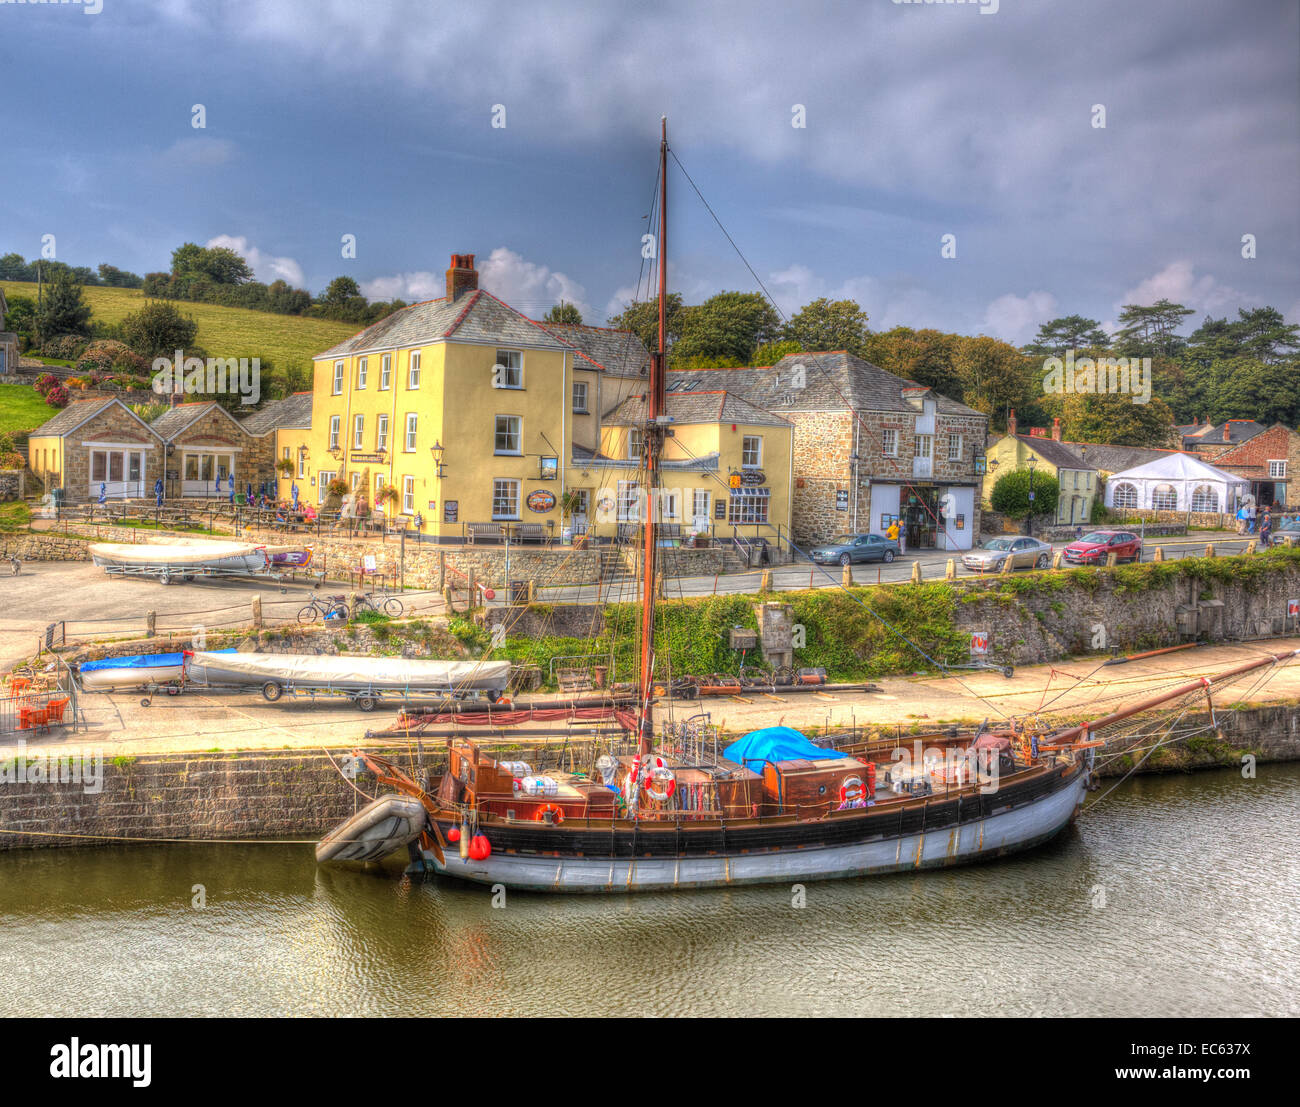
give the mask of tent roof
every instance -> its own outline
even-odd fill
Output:
[[[1141,480],[1167,480],[1216,481],[1228,484],[1240,484],[1247,483],[1244,479],[1227,472],[1185,453],[1174,453],[1112,475],[1109,482],[1112,486],[1120,481],[1132,479]]]

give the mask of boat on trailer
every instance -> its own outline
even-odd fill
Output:
[[[200,577],[229,577],[270,576],[279,582],[285,572],[304,568],[311,562],[311,547],[296,545],[266,546],[247,542],[160,537],[147,542],[133,543],[93,543],[88,547],[93,563],[112,575],[153,577],[165,585],[177,580],[188,581]]]

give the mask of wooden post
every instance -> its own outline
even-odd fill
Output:
[[[252,597],[251,604],[253,630],[261,630],[263,623],[262,598],[260,594],[257,594]]]
[[[760,593],[772,592],[772,574],[770,569],[766,569],[761,572],[760,578],[759,589]]]
[[[1204,556],[1211,558],[1215,556],[1215,548],[1213,544],[1206,544]]]
[[[1109,568],[1114,567],[1118,564],[1117,552],[1112,551],[1107,554],[1106,565]]]
[[[852,568],[851,564],[847,564],[842,567],[842,586],[849,587],[853,585],[853,581]]]
[[[1004,575],[1008,575],[1012,572],[1013,562],[1012,557],[1008,554],[1001,564],[1000,573]]]
[[[467,574],[468,588],[467,612],[473,610],[475,606],[476,570],[470,567]],[[507,581],[507,592],[509,586]]]
[[[527,601],[530,605],[536,602],[536,583],[534,579],[530,579],[527,583]]]
[[[1152,560],[1155,562],[1164,562],[1164,550],[1163,546],[1157,546],[1153,548]]]
[[[945,580],[952,581],[956,579],[956,566],[955,559],[948,559],[946,564],[945,575]]]
[[[1246,555],[1250,555],[1256,553],[1257,544],[1255,540],[1251,540],[1248,544],[1244,553]]]
[[[921,566],[919,560],[914,562],[912,566],[911,581],[915,584],[920,584],[922,580]]]
[[[444,591],[446,582],[446,553],[445,549],[439,548],[438,582],[437,587],[439,592]]]
[[[349,593],[347,602],[348,616],[349,621],[353,620],[356,618],[359,595],[354,591]]]
[[[147,635],[152,638],[156,633],[156,611],[151,610],[147,612]]]

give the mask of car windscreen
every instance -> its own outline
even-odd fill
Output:
[[[848,545],[852,544],[856,536],[848,534],[841,534],[835,536],[827,545]]]
[[[1089,543],[1102,544],[1108,543],[1112,536],[1105,532],[1093,532],[1084,536],[1081,541]]]
[[[985,548],[989,550],[1001,551],[1011,549],[1012,543],[1012,539],[1002,538],[997,538],[991,540],[985,544]]]

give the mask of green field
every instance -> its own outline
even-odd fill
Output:
[[[361,329],[358,325],[338,321],[304,318],[208,304],[173,301],[178,310],[194,319],[200,326],[195,340],[213,357],[257,357],[269,360],[275,369],[283,371],[293,367],[308,368],[313,355],[320,353]],[[117,323],[144,304],[144,295],[137,289],[88,286],[83,289],[85,300],[92,310],[94,323]],[[37,299],[37,285],[27,282],[0,281],[0,287],[10,299],[17,295]]]
[[[34,429],[57,414],[31,386],[20,384],[2,384],[0,388],[0,433]]]

